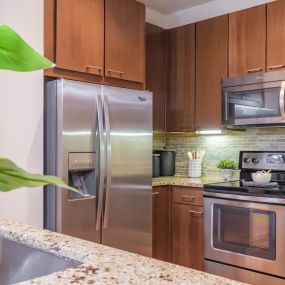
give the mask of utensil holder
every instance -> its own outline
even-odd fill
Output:
[[[189,160],[188,169],[188,173],[189,177],[196,178],[201,177],[202,169],[202,160],[201,160],[195,159],[197,160]]]

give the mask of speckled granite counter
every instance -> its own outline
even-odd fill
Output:
[[[243,283],[237,282],[183,267],[159,261],[149,258],[115,249],[75,238],[25,225],[0,219],[0,234],[5,237],[12,240],[41,249],[59,256],[63,256],[84,264],[76,268],[72,268],[62,272],[55,273],[32,280],[20,283],[22,285],[29,285],[33,284],[44,285],[90,284],[101,285],[125,285],[129,284],[138,285],[162,285],[167,284],[192,285],[238,285]]]
[[[174,176],[170,177],[161,177],[153,178],[152,181],[152,186],[165,186],[169,185],[180,186],[196,187],[200,187],[202,188],[204,184],[222,182],[222,181],[221,177],[217,176],[206,176],[199,178],[193,178],[177,177]],[[235,177],[233,177],[234,181]]]

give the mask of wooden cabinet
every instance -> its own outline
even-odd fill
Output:
[[[144,89],[145,79],[145,5],[134,0],[45,0],[45,55],[51,60],[56,63],[56,67],[45,71],[45,75],[49,76],[116,86],[142,90]]]
[[[204,129],[221,128],[221,80],[228,76],[228,15],[226,15],[196,23],[196,113],[196,129]]]
[[[106,17],[105,22],[105,76],[143,83],[145,76],[145,7],[143,4],[133,0],[105,0],[105,13]]]
[[[170,255],[170,211],[169,207],[170,197],[170,192],[168,186],[163,186],[161,187],[153,187],[153,257],[165,261],[169,261]]]
[[[196,188],[172,187],[171,220],[171,244],[172,262],[181,265],[193,268],[194,269],[203,270],[204,257],[203,252],[203,213],[202,200],[202,190]],[[185,203],[185,197],[191,197],[191,199],[187,198]],[[190,194],[186,192],[190,190]]]
[[[266,70],[266,5],[260,5],[252,8],[236,12],[229,15],[229,76],[241,76],[252,73],[263,72]]]
[[[104,64],[104,0],[57,0],[57,9],[56,56],[56,63],[58,68],[94,74],[103,76]]]
[[[285,0],[278,0],[271,3],[267,5],[267,67],[268,71],[272,71],[285,68],[285,20],[284,14],[285,8]]]
[[[172,29],[167,32],[167,97],[166,130],[171,132],[180,131],[193,131],[195,127],[195,24],[189,25]]]
[[[146,89],[153,92],[153,131],[165,131],[165,122],[166,88],[166,56],[165,49],[166,45],[165,36],[165,31],[163,28],[147,23],[146,26]]]

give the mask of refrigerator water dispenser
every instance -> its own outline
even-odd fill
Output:
[[[84,195],[81,195],[71,191],[69,191],[68,198],[70,200],[80,199],[84,199],[88,198],[95,197],[96,193],[96,184],[95,186],[96,181],[95,160],[95,153],[69,153],[68,173],[69,179],[69,185],[73,187],[78,189]]]

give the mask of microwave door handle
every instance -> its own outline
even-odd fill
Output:
[[[283,81],[281,86],[280,95],[279,102],[280,108],[280,112],[282,119],[285,119],[285,112],[284,108],[285,96],[285,81]]]
[[[111,144],[110,123],[109,104],[108,97],[104,96],[103,102],[104,110],[104,116],[106,132],[106,186],[105,201],[105,205],[103,227],[105,229],[107,229],[108,225],[109,215],[110,201],[111,181]]]
[[[101,95],[97,95],[96,98],[97,106],[98,122],[99,140],[100,144],[99,149],[100,153],[99,154],[100,163],[99,168],[99,186],[97,198],[98,203],[96,219],[96,230],[100,230],[101,224],[102,211],[103,201],[104,181],[104,162],[103,164],[104,158],[104,142],[103,121],[103,109],[102,104]]]

